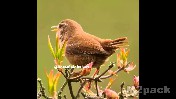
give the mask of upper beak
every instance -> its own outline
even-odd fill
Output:
[[[50,27],[54,29],[50,30],[56,32],[58,31],[59,31],[59,30],[58,26],[54,26]]]

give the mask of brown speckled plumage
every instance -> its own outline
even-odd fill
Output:
[[[118,38],[114,40],[106,39],[102,39],[95,36],[87,33],[83,31],[82,27],[76,22],[70,19],[65,19],[59,23],[58,27],[60,31],[58,31],[59,36],[61,40],[62,41],[67,40],[65,55],[69,62],[73,65],[85,66],[87,64],[91,62],[93,62],[93,67],[99,68],[105,61],[106,59],[114,53],[116,52],[114,51],[120,47],[123,47],[126,42],[127,38],[126,37],[120,38]]]

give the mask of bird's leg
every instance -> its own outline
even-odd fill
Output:
[[[98,76],[99,72],[99,69],[101,68],[96,68],[96,70],[94,74],[93,75],[93,79],[97,73]]]

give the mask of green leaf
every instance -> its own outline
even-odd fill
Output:
[[[53,96],[54,92],[54,85],[50,86],[48,84],[48,91],[51,96]]]
[[[68,41],[64,41],[64,45],[63,43],[61,50],[60,48],[60,53],[59,60],[60,62],[63,61],[65,50],[66,46],[66,42]]]
[[[58,52],[56,54],[56,58],[59,59],[60,57],[60,49],[58,49]]]
[[[56,49],[55,53],[56,51],[56,58],[57,56],[59,47],[58,43],[59,45],[59,40],[57,32],[56,35],[56,46],[55,51]]]
[[[51,44],[49,34],[48,36],[48,45],[51,52],[54,58],[56,58],[56,56],[54,52],[53,48]]]

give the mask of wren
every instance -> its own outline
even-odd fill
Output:
[[[76,22],[76,21],[69,19],[64,19],[66,20],[62,20],[57,26],[52,26],[56,28],[61,42],[67,41],[66,46],[65,55],[68,61],[73,65],[85,66],[87,64],[91,62],[93,62],[93,66],[91,67],[99,69],[101,65],[105,62],[107,58],[111,56],[117,49],[123,47],[127,45],[127,37],[118,38],[114,40],[108,39],[102,39],[100,38],[85,32],[81,26],[81,25]]]

